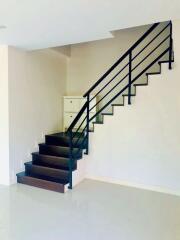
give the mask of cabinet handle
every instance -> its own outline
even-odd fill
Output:
[[[69,102],[72,103],[72,101]]]

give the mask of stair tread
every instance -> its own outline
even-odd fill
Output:
[[[57,133],[45,136],[45,144],[53,146],[62,146],[69,147],[70,141],[70,137],[66,134],[68,133]],[[80,148],[84,149],[86,148],[86,144],[84,141],[83,147],[81,144],[84,140],[84,134],[80,134],[78,131],[77,133],[73,133],[73,141],[72,139],[73,148],[76,147],[74,148],[82,147]]]
[[[51,183],[53,182],[58,184],[65,185],[68,183],[68,180],[59,179],[52,177],[46,176],[35,174],[28,174],[25,172],[20,172],[22,173],[18,173],[17,176],[20,177],[25,177],[37,179],[42,180],[47,182],[51,182]]]
[[[50,167],[33,164],[32,162],[29,162],[25,163],[25,173],[28,175],[33,176],[37,176],[37,178],[39,178],[55,182],[59,182],[59,180],[64,181],[61,183],[66,183],[69,179],[69,169],[66,170],[54,168],[50,168]]]
[[[29,162],[24,163],[25,166],[32,166],[38,168],[40,168],[48,170],[48,169],[52,171],[52,170],[55,171],[64,173],[68,173],[68,170],[60,169],[58,168],[45,166],[33,164],[33,162],[31,161]]]
[[[103,121],[96,121],[94,122],[92,123],[94,124],[103,124]]]
[[[55,148],[59,148],[60,150],[60,148],[68,150],[70,147],[66,146],[54,145],[52,145],[44,143],[41,143],[38,145],[51,147]],[[79,150],[79,148],[73,147],[73,150]]]
[[[66,171],[69,170],[69,158],[51,155],[41,154],[37,152],[33,153],[32,154],[33,159],[32,162],[33,164],[38,166],[42,166],[50,168],[54,168],[64,170]],[[73,165],[72,168],[73,171],[77,169],[77,161],[75,160]]]
[[[40,154],[43,154],[51,156],[54,156],[67,157],[65,158],[69,157],[70,151],[70,147],[66,146],[52,145],[47,144],[43,143],[39,144],[39,150]],[[80,148],[73,147],[72,154],[74,159],[77,160],[81,159],[82,158],[82,154],[83,150]]]
[[[62,138],[69,138],[69,136],[67,132],[58,132],[60,133],[49,134],[45,135],[49,137]],[[77,137],[74,138],[78,138],[78,135],[82,134],[80,133],[82,132],[75,133],[77,134]]]
[[[89,129],[89,132],[93,133],[94,131],[95,130]]]
[[[110,104],[113,106],[124,106],[124,104]]]
[[[44,189],[58,192],[63,193],[65,192],[65,186],[68,182],[67,181],[63,181],[58,179],[58,181],[54,181],[54,178],[53,181],[46,177],[47,178],[41,177],[43,176],[31,175],[24,173],[26,172],[22,172],[17,174],[17,182],[23,184],[35,187]]]
[[[164,63],[169,63],[169,60],[162,60],[158,62],[159,64]],[[172,59],[171,62],[174,62],[174,59]]]
[[[102,115],[111,115],[112,117],[113,113],[102,113]]]
[[[149,73],[150,72],[146,73],[147,77],[149,75],[158,75],[162,73],[160,72],[153,72]]]
[[[123,97],[125,97],[129,96],[128,94],[122,94]],[[133,97],[137,95],[135,94],[131,94],[130,96]]]
[[[149,84],[147,83],[138,83],[134,84],[134,86],[147,86]]]
[[[43,154],[38,153],[40,152],[33,152],[32,155],[40,156],[49,158],[53,158],[53,159],[57,160],[61,161],[59,160],[64,160],[68,161],[69,159],[69,158],[58,156]]]

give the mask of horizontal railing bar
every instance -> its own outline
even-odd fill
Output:
[[[170,48],[168,48],[150,64],[139,74],[134,78],[130,84],[126,84],[128,85],[126,86],[114,97],[100,110],[93,116],[90,118],[89,122],[90,122],[100,113],[113,101],[122,93],[131,85],[144,73],[152,66],[168,52]],[[86,138],[86,137],[85,135],[83,142],[82,140],[81,146],[77,152],[75,153],[78,154],[82,147]],[[85,126],[84,131],[86,127],[87,126]],[[78,141],[80,138],[79,136],[79,138]],[[83,131],[82,133],[84,133]],[[76,143],[77,145],[77,142]]]
[[[131,70],[133,71],[143,62],[154,52],[167,40],[170,36],[169,34],[165,39],[158,44],[156,48],[152,49],[154,50],[152,51],[144,58]]]
[[[107,103],[101,109],[95,113],[95,115],[90,118],[88,122],[89,123],[90,122],[99,114],[113,101],[131,85],[138,78],[146,71],[156,62],[167,52],[169,51],[169,48],[168,48],[157,58],[150,64],[139,74],[126,86],[117,94]],[[77,115],[74,120],[71,124],[67,131],[71,131],[74,127],[80,118],[87,107],[88,102],[86,102],[83,106],[80,111]],[[139,63],[131,70],[133,71],[147,58],[163,44],[170,36],[169,34],[154,50],[150,53]],[[158,37],[170,24],[170,22],[167,26],[162,29],[160,33],[157,34],[146,46],[135,56],[132,58],[134,59]],[[93,106],[90,110],[90,111],[112,91],[113,91],[115,87],[123,81],[128,75],[128,74],[124,76],[123,79],[114,86],[101,100],[97,102],[97,104]],[[106,85],[99,91],[101,91],[115,78],[129,65],[127,63]],[[80,135],[75,144],[77,144],[81,138],[84,133],[87,126],[88,125],[86,125]],[[86,117],[85,117],[76,131],[74,135],[74,137],[86,119]],[[86,136],[83,138],[86,139]],[[159,24],[156,25],[156,26],[157,27]],[[131,48],[130,48],[128,52],[129,52]],[[90,102],[92,100],[91,98]],[[84,139],[83,142],[84,144]]]
[[[93,97],[94,98],[91,98],[90,102],[106,87],[122,72],[129,64],[129,61],[120,71],[119,70],[117,74],[115,74],[115,75],[110,81],[103,86],[103,88],[100,88],[102,89],[98,91]],[[165,30],[166,30],[166,28],[170,25],[170,21],[154,38],[137,54],[132,58],[132,61],[144,51],[157,37]]]
[[[83,113],[87,107],[88,102],[86,101],[85,103],[75,118],[69,127],[67,131],[67,132],[72,130],[80,118]]]
[[[87,124],[91,122],[91,120],[89,120],[89,121],[85,126],[82,131],[78,139],[75,143],[76,145],[78,143],[82,135],[83,132],[84,134],[86,127],[87,129]]]
[[[119,64],[129,53],[130,52],[136,47],[138,46],[140,42],[143,42],[141,41],[145,39],[144,38],[150,34],[160,23],[155,23],[133,44],[132,47],[127,50],[115,63],[111,68],[107,71],[106,72],[90,89],[82,96],[85,97],[93,91],[91,90],[95,90],[93,89],[100,84],[98,83],[101,83],[106,76],[109,75],[110,72],[118,65],[119,65]]]
[[[79,152],[80,152],[85,141],[87,137],[88,136],[85,136],[79,148],[77,149],[76,156],[78,156]]]
[[[120,81],[110,90],[95,104],[90,110],[90,111],[98,104],[108,95],[126,78],[129,74],[128,72],[127,76],[126,74],[124,78],[123,76],[123,79]],[[146,61],[146,57],[147,59],[152,53],[158,49],[161,45],[162,44],[171,36],[169,35],[159,44],[158,45],[151,53],[150,53],[139,63],[133,68],[131,72],[133,72],[145,59]]]
[[[90,103],[104,88],[106,87],[120,74],[129,64],[128,62],[120,71],[119,70],[117,74],[115,74],[115,75],[109,82],[105,84],[105,85],[102,89],[97,92],[99,93],[96,93],[93,97],[92,99],[91,97]]]
[[[140,52],[138,52],[132,59],[132,61],[144,51],[153,41],[159,37],[161,33],[164,33],[162,32],[166,30],[168,26],[170,26],[171,23],[170,22],[155,36]]]
[[[144,59],[133,68],[131,72],[132,72],[145,60],[155,51],[171,36],[169,35],[159,44],[158,45],[154,50],[153,48],[153,51],[147,55]],[[90,110],[90,111],[98,104],[110,93],[125,79],[129,74],[128,72],[127,76],[126,74],[124,78],[123,76],[123,79],[120,81],[110,90],[95,104]]]
[[[87,126],[87,124],[82,131],[79,137],[75,143],[74,145],[76,145],[79,141],[84,133],[85,130]]]
[[[157,58],[149,65],[140,73],[132,80],[131,85],[133,83],[144,73],[151,67],[161,58],[170,50],[170,47],[169,47],[161,54],[159,54],[161,55]]]
[[[115,79],[129,64],[129,62],[111,78],[109,82],[105,84],[91,100],[89,100],[89,94],[92,88],[94,89],[111,71],[122,62],[129,53],[131,57],[133,49],[146,37],[146,33],[148,35],[160,24],[158,23],[152,25],[148,31],[127,51],[104,75],[97,81],[101,81],[100,82],[96,82],[93,86],[83,97],[87,96],[87,100],[71,124],[67,131],[70,135],[70,162],[73,158],[72,154],[73,148],[77,149],[74,155],[75,157],[79,155],[80,151],[83,152],[83,149],[86,149],[86,153],[88,154],[88,143],[89,123],[94,119],[100,114],[119,96],[124,93],[124,91],[132,86],[134,82],[138,79],[152,67],[155,63],[159,63],[162,59],[162,58],[167,52],[172,51],[172,44],[157,57],[153,54],[153,58],[156,57],[153,61],[150,59],[152,61],[146,68],[143,64],[143,70],[140,69],[141,72],[136,75],[133,80],[129,80],[128,85],[125,81],[126,86],[122,86],[118,93],[118,89],[114,94],[116,95],[108,97],[112,100],[107,100],[108,102],[92,116],[89,119],[89,112],[95,107],[110,93],[130,74],[141,64],[151,55],[164,43],[168,40],[169,37],[172,37],[172,34],[169,35],[164,39],[149,53],[129,72],[114,86],[89,110],[89,103]],[[160,36],[165,29],[171,24],[171,22],[165,27],[154,37],[150,41],[146,46],[142,49],[132,58],[129,59],[132,61],[140,55],[156,38]],[[75,143],[73,144],[73,140],[78,132],[80,128],[83,128],[81,133],[77,136],[77,140],[74,141]],[[77,128],[73,136],[73,130],[77,123]],[[85,120],[87,120],[84,129],[83,126]],[[72,178],[70,175],[70,181],[71,187]],[[70,165],[70,171],[72,176],[72,169]],[[171,54],[168,61],[171,62]],[[83,118],[85,110],[87,114]],[[82,123],[81,120],[81,116],[82,118]]]
[[[109,92],[110,93],[123,81],[129,74],[128,72],[113,88],[111,88],[99,101],[89,110],[92,111],[92,109],[96,107],[96,105],[98,105],[108,94],[109,96]]]
[[[126,86],[117,94],[107,103],[98,111],[95,114],[95,115],[90,118],[89,122],[91,121],[99,114],[112,102],[121,94],[130,86],[144,73],[151,67],[161,58],[170,50],[169,46],[165,51],[150,64],[139,74],[131,81],[131,83]]]

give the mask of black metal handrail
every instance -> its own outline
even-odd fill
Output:
[[[136,59],[149,45],[163,33],[168,27],[169,25],[170,27],[170,22],[154,37],[153,38],[141,51],[139,51],[132,59],[132,61]],[[129,61],[125,66],[114,75],[110,80],[111,81],[108,81],[104,87],[107,87],[120,73],[129,65]],[[90,100],[90,102],[100,93],[102,89],[100,89]]]
[[[94,89],[95,88],[100,84],[107,75],[115,69],[113,68],[116,68],[118,64],[127,57],[130,52],[134,49],[149,35],[160,23],[155,23],[133,44],[132,47],[125,52],[117,61],[101,78],[82,96],[85,97],[93,91]]]
[[[85,103],[69,127],[67,131],[69,138],[69,149],[70,147],[69,156],[69,188],[72,189],[72,168],[73,162],[85,147],[87,155],[89,151],[89,133],[93,120],[97,118],[102,112],[105,109],[116,99],[128,89],[128,104],[131,104],[132,88],[133,83],[138,79],[152,67],[156,63],[162,59],[162,57],[169,53],[168,58],[169,65],[169,69],[173,68],[172,67],[173,46],[172,31],[172,23],[170,20],[163,29],[162,29],[140,50],[138,52],[134,57],[133,52],[137,47],[139,45],[153,33],[158,26],[161,26],[160,23],[156,23],[151,26],[119,59],[115,63],[84,95],[87,99]],[[169,33],[164,37],[160,41],[145,57],[134,66],[133,65],[134,60],[143,52],[160,36],[165,33],[165,29],[169,29]],[[111,84],[113,83],[116,78],[120,76],[120,75],[128,66],[127,72],[115,85],[111,87],[109,91],[100,99],[94,105],[90,107],[90,104],[94,98],[95,98]],[[106,77],[110,75],[117,66],[121,66],[121,63],[127,58],[128,62],[122,67],[118,71],[100,90],[98,88],[101,83],[104,82]],[[105,105],[99,108],[94,114],[90,116],[90,112],[102,102],[107,96],[115,90],[117,88],[115,95],[108,100]],[[148,59],[150,59],[150,63],[146,66],[135,76],[132,75],[137,68]],[[156,51],[166,43],[169,45],[158,54],[157,55]],[[118,90],[117,87],[128,78],[128,82]],[[156,58],[152,60],[150,57],[156,52]],[[92,93],[95,89],[99,90],[95,94],[91,96]]]
[[[168,52],[170,48],[167,49],[150,64],[147,66],[149,67],[147,67],[131,81],[132,82],[128,84],[124,87],[123,87],[121,91],[117,94],[107,103],[98,111],[96,113],[91,119],[90,117],[90,121],[92,120],[100,113],[110,104],[121,94],[129,87],[144,73],[151,67],[160,59]]]
[[[75,126],[77,122],[80,118],[84,112],[84,111],[87,107],[87,103],[88,105],[87,100],[79,112],[76,116],[74,120],[71,124],[68,129],[68,132],[72,130]]]
[[[170,37],[170,35],[169,35],[164,39],[163,40],[156,48],[154,48],[152,52],[151,52],[138,63],[135,67],[130,69],[131,74],[142,62],[143,62],[154,52]],[[108,93],[110,93],[124,80],[129,74],[129,73],[127,74],[114,86],[108,91],[109,92],[105,94],[94,106],[90,108],[90,111],[98,104],[106,97],[108,97],[106,96],[110,94]],[[131,61],[132,63],[132,58]],[[129,66],[129,63],[128,64]],[[99,92],[100,94],[100,91]]]

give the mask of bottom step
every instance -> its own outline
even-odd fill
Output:
[[[62,182],[62,183],[58,181],[58,182],[53,181],[49,181],[40,177],[36,176],[30,176],[28,175],[24,172],[17,174],[17,182],[19,183],[28,185],[49,190],[58,192],[63,193],[65,192],[65,185],[67,184],[66,182]]]

